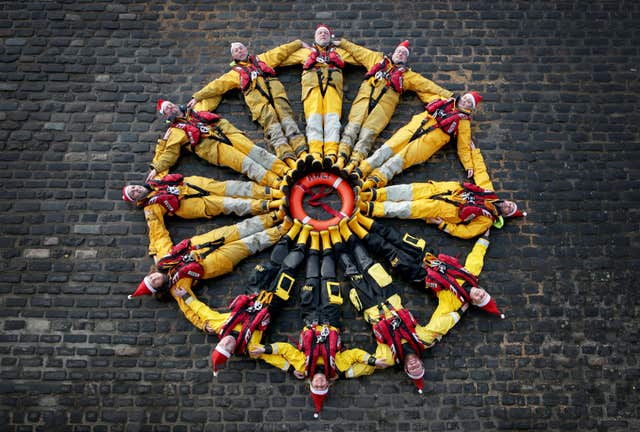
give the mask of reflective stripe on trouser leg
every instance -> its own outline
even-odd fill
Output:
[[[381,188],[376,191],[376,201],[410,201],[414,199],[413,194],[413,186],[410,184],[405,184],[403,185],[399,185],[389,186],[385,188]]]
[[[288,172],[289,168],[284,162],[279,159],[273,154],[269,152],[265,149],[256,145],[251,149],[251,151],[247,156],[254,160],[267,169],[271,171],[281,177],[283,176]]]
[[[310,153],[322,156],[323,150],[323,127],[322,120],[323,118],[321,114],[311,114],[307,119],[307,124],[306,131],[308,144]]]
[[[380,217],[394,218],[407,219],[411,217],[411,202],[373,202],[371,207],[372,211],[371,216]]]
[[[241,172],[251,179],[263,185],[267,185],[275,188],[279,187],[280,180],[278,176],[274,173],[257,164],[253,159],[246,157],[242,162],[242,168]]]
[[[395,175],[401,173],[403,169],[403,158],[399,155],[395,155],[381,166],[372,172],[369,176],[369,178],[375,177],[377,179],[375,183],[379,186],[383,186],[387,184]]]
[[[330,85],[326,90],[326,93],[323,102],[324,124],[324,137],[323,154],[331,156],[335,159],[338,151],[338,145],[340,138],[340,128],[341,130],[340,118],[342,110],[342,96],[334,86]]]
[[[311,90],[303,101],[303,105],[306,121],[306,135],[309,148],[309,152],[313,154],[318,159],[322,159],[322,149],[324,141],[323,126],[324,101],[319,86]]]
[[[286,117],[281,119],[281,123],[284,133],[288,140],[290,146],[294,152],[296,156],[297,156],[304,151],[308,151],[306,140],[304,136],[300,131],[299,127],[295,121],[292,117]]]
[[[340,137],[340,127],[341,129],[339,114],[335,113],[328,113],[324,115],[324,140],[323,153],[325,156],[330,155],[337,155],[338,149],[338,144]]]
[[[339,146],[338,151],[339,156],[344,157],[347,161],[351,155],[353,149],[354,143],[357,139],[360,128],[360,124],[348,122],[343,131]]]
[[[267,138],[276,155],[279,159],[294,158],[294,154],[285,136],[281,126],[279,123],[274,123],[269,126],[265,131]]]
[[[268,212],[268,201],[243,198],[224,197],[223,200],[223,208],[224,214],[235,214],[240,216],[260,214]]]
[[[282,234],[278,227],[273,227],[266,230],[257,233],[241,240],[246,246],[249,250],[251,254],[254,254],[268,248],[268,247],[272,246],[281,238]]]
[[[226,184],[226,189],[225,196],[236,197],[244,197],[262,199],[271,198],[271,193],[267,192],[266,188],[253,182],[245,181],[229,180],[225,182]]]
[[[351,156],[351,161],[355,162],[359,162],[368,156],[373,146],[373,143],[378,134],[376,131],[363,127],[360,131],[358,139],[355,144],[353,152]]]
[[[393,151],[387,146],[383,145],[370,156],[359,164],[359,167],[365,177],[369,173],[374,169],[379,167],[391,157],[393,156]]]
[[[273,226],[278,221],[274,221],[272,217],[268,214],[263,214],[265,215],[260,215],[244,220],[236,225],[241,239],[243,238],[256,233],[264,230]]]

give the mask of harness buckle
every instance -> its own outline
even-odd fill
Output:
[[[444,274],[446,271],[446,265],[442,261],[435,259],[430,262],[430,266],[439,272]]]
[[[381,71],[379,71],[375,73],[374,77],[378,80],[386,80],[389,78],[389,74],[385,72]]]
[[[257,78],[258,74],[257,71],[253,70],[250,75],[251,82],[252,81],[253,81]]]
[[[460,194],[460,195],[462,199],[470,203],[474,203],[476,202],[476,198],[474,193],[466,191]]]
[[[438,119],[444,117],[445,117],[446,114],[444,110],[440,108],[437,108],[432,115],[434,118]]]
[[[202,123],[198,123],[197,126],[201,133],[209,133],[211,132],[207,125],[206,125]]]
[[[247,312],[251,313],[260,311],[262,309],[263,305],[260,301],[256,300],[255,300],[252,306],[250,306],[247,308]]]
[[[316,340],[316,343],[321,343],[325,341],[329,335],[330,332],[328,327],[325,325],[324,325],[321,331]]]
[[[195,259],[190,252],[184,255],[183,254],[182,261],[185,263],[194,262],[195,260]]]
[[[178,187],[174,185],[171,185],[166,188],[167,193],[178,196],[180,193],[180,191]]]

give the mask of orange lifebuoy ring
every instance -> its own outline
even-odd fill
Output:
[[[326,172],[316,172],[307,175],[297,181],[293,187],[289,196],[289,204],[291,216],[297,219],[304,224],[310,224],[316,231],[321,231],[338,224],[341,219],[352,216],[355,206],[355,196],[353,190],[347,181],[334,174]],[[322,185],[329,186],[337,191],[341,199],[342,203],[340,211],[332,218],[325,220],[320,220],[312,218],[307,214],[303,207],[303,201],[304,195],[310,192],[313,187]]]

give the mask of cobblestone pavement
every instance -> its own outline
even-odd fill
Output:
[[[0,429],[4,431],[408,431],[531,430],[640,431],[639,299],[637,288],[640,157],[639,134],[640,3],[632,1],[357,1],[66,1],[4,1],[0,3],[0,164],[2,199],[0,305]],[[143,214],[119,200],[123,183],[143,179],[156,140],[164,128],[154,111],[158,95],[186,102],[194,91],[229,67],[228,42],[249,40],[255,53],[299,37],[310,42],[317,22],[332,24],[336,34],[375,49],[390,50],[402,39],[411,39],[413,68],[457,93],[472,88],[485,95],[472,129],[499,192],[524,204],[530,215],[495,232],[481,280],[508,315],[504,322],[472,310],[442,343],[426,353],[426,393],[421,397],[400,371],[392,370],[334,385],[319,420],[314,420],[311,400],[303,383],[263,364],[234,358],[214,381],[208,361],[214,340],[190,326],[173,303],[126,299],[150,265]],[[231,275],[203,283],[198,294],[214,307],[223,307],[245,287],[247,272],[268,255],[264,253],[242,263]],[[422,167],[410,169],[394,182],[461,179],[463,174],[452,148],[447,148]],[[465,256],[471,242],[451,239],[421,222],[389,222],[428,239],[433,249]],[[264,146],[261,129],[251,122],[238,92],[226,97],[219,111]],[[345,304],[346,344],[373,347],[366,326]],[[233,221],[229,217],[205,222],[172,221],[171,234],[178,239]],[[405,286],[406,304],[425,322],[434,307],[434,300],[414,288]],[[417,97],[407,94],[378,145],[421,108]],[[176,171],[237,179],[229,170],[210,167],[192,157],[183,157]],[[281,73],[302,127],[299,68],[286,68]],[[275,322],[273,341],[297,334],[298,310],[291,307]],[[345,114],[363,76],[361,68],[346,68]]]

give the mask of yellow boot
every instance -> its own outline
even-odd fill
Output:
[[[358,223],[364,227],[368,230],[370,230],[374,222],[374,220],[366,216],[360,212],[358,212],[356,216]]]
[[[342,238],[340,233],[340,229],[339,227],[334,225],[328,228],[332,244],[334,245],[342,242]],[[339,226],[344,225],[346,226],[346,219],[342,219],[340,222]]]
[[[280,208],[284,203],[284,198],[280,198],[282,199],[270,200],[268,206],[269,210],[276,210]]]
[[[363,227],[358,224],[357,218],[352,218],[348,223],[348,225],[351,230],[355,235],[361,239],[363,239],[368,233]]]
[[[302,224],[299,220],[295,219],[291,227],[287,233],[286,236],[293,240],[297,237],[300,232],[302,228]]]
[[[349,240],[349,239],[353,234],[351,230],[349,228],[347,219],[342,219],[339,224],[339,231],[340,235],[345,242]]]

